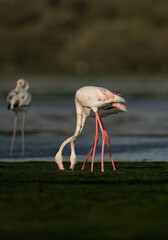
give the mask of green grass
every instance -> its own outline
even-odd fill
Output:
[[[87,164],[85,171],[80,171],[81,163],[77,164],[76,170],[72,172],[67,170],[63,172],[58,171],[55,163],[48,162],[2,163],[1,161],[0,166],[0,239],[83,239],[130,239],[167,239],[168,199],[168,163],[116,163],[117,171],[112,170],[111,164],[105,162],[105,173],[100,173],[100,164],[96,163],[94,167],[94,172],[90,173],[90,164]],[[68,168],[68,165],[64,165]]]

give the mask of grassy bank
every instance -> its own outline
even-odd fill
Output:
[[[0,163],[0,238],[3,239],[166,239],[167,235],[168,197],[168,163],[116,163],[117,171],[112,171],[111,164],[105,162],[105,173],[101,173],[99,163],[95,164],[95,168],[92,174],[88,163],[85,171],[80,171],[81,163],[78,163],[75,171],[69,171],[59,172],[56,167],[55,163],[39,162],[28,162],[26,163]],[[67,169],[69,165],[65,165]]]

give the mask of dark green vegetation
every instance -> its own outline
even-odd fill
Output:
[[[116,163],[117,171],[112,171],[111,164],[105,162],[105,173],[101,173],[99,163],[95,164],[95,168],[93,173],[90,172],[90,164],[87,165],[85,171],[80,171],[81,163],[77,163],[77,168],[74,172],[69,171],[59,172],[56,167],[55,163],[39,162],[30,162],[26,163],[0,163],[0,239],[106,239],[167,239],[168,199],[168,163]]]
[[[79,73],[92,72],[96,73],[103,72],[148,72],[152,73],[159,72],[163,73],[168,71],[168,50],[167,46],[168,32],[168,0],[76,0],[36,0],[32,1],[22,0],[2,0],[0,3],[0,72],[5,73],[22,71],[51,72],[75,72]]]

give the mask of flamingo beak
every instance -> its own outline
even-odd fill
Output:
[[[65,170],[65,167],[64,169],[63,164],[57,162],[57,163],[59,170]]]
[[[112,106],[115,107],[119,108],[124,112],[128,112],[128,111],[124,105],[120,103],[113,103]]]

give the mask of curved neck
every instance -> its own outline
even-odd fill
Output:
[[[78,120],[79,116],[77,116],[77,125],[78,127],[77,127],[74,135],[72,136],[71,141],[71,155],[75,155],[73,156],[77,155],[75,153],[75,145],[74,143],[76,139],[81,133],[83,129],[85,122],[87,118],[88,117],[84,111],[83,112],[81,116],[81,122],[79,127],[78,125]]]
[[[83,111],[83,108],[79,108],[79,105],[78,107],[76,103],[77,116],[76,127],[74,134],[70,137],[65,140],[60,147],[59,151],[62,155],[62,152],[65,146],[70,142],[71,142],[71,155],[75,156],[76,155],[75,152],[75,146],[74,142],[79,135],[80,135],[82,131],[86,120],[88,116],[88,114],[87,113]]]
[[[27,90],[28,90],[30,86],[28,82],[25,80],[26,85],[24,89]]]
[[[81,113],[80,116],[78,113],[77,118],[76,129],[74,134],[70,137],[65,140],[60,147],[59,152],[63,153],[62,152],[63,150],[66,145],[73,140],[74,141],[80,133],[81,132],[82,124],[81,125],[82,121],[82,117]]]

